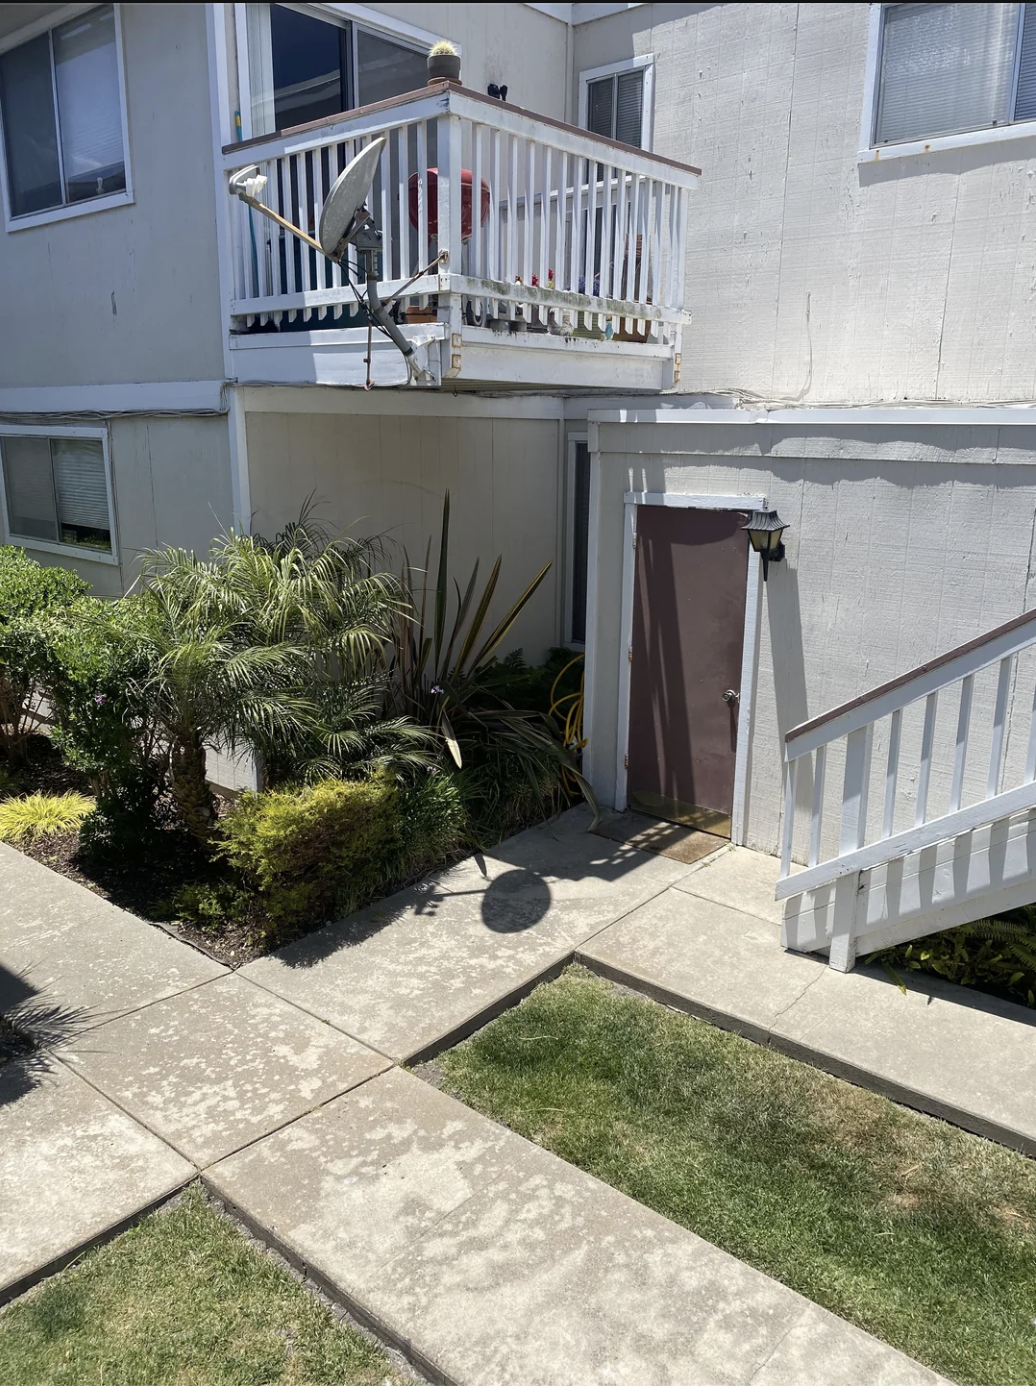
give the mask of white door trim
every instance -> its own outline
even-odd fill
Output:
[[[639,504],[680,508],[747,511],[767,508],[766,498],[761,496],[690,495],[667,493],[629,492],[624,495],[624,530],[619,655],[617,745],[615,780],[615,808],[622,812],[627,808],[629,722],[635,568],[636,512]],[[748,571],[741,680],[731,828],[731,842],[743,844],[745,833],[745,813],[749,744],[756,675],[758,635],[762,593],[761,562],[746,539]]]

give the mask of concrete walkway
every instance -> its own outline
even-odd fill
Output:
[[[577,809],[556,825],[520,834],[501,847],[234,974],[10,849],[0,846],[0,1008],[45,1040],[37,1067],[12,1064],[0,1076],[0,1300],[199,1175],[255,1229],[442,1381],[491,1386],[754,1383],[761,1386],[936,1383],[937,1376],[675,1225],[435,1090],[397,1066],[452,1044],[574,957],[762,1039],[793,1045],[827,1065],[856,1064],[873,1086],[893,1082],[877,1061],[909,1071],[911,1044],[923,1058],[924,1101],[967,1101],[976,1119],[1024,1136],[1024,1107],[1036,1108],[1029,1045],[1036,1031],[992,1007],[925,1007],[874,978],[840,978],[887,1005],[876,1042],[855,1011],[841,1030],[822,964],[782,954],[776,944],[770,859],[733,849],[688,864],[586,834],[587,816]],[[956,1044],[957,1090],[932,1057],[956,1014],[965,1017],[967,1044],[1028,1093],[1009,1097],[959,1074],[968,1049]]]

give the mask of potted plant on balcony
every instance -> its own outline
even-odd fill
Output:
[[[443,39],[432,46],[427,58],[428,82],[448,80],[460,83],[460,57],[454,45]]]

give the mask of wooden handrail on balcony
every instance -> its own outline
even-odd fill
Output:
[[[266,204],[280,217],[312,235],[329,186],[349,159],[376,137],[386,140],[368,203],[384,237],[380,277],[385,286],[403,284],[447,251],[437,270],[409,287],[407,317],[433,316],[451,334],[482,326],[522,328],[636,344],[661,356],[677,352],[683,323],[686,199],[699,174],[694,168],[553,120],[447,82],[435,82],[415,92],[224,148],[226,173],[256,162],[266,174]],[[298,244],[241,203],[233,204],[235,290],[230,312],[237,327],[280,327],[298,317],[332,327],[357,301],[354,252],[345,266],[333,265]]]
[[[347,120],[364,120],[371,116],[409,104],[429,94],[455,92],[466,99],[534,120],[540,124],[590,138],[604,147],[627,152],[635,150],[640,153],[647,152],[584,129],[500,100],[448,80],[429,82],[426,87],[310,122],[222,146],[223,155],[231,156],[277,138],[318,132]],[[701,169],[652,152],[649,156],[654,162],[700,177]]]

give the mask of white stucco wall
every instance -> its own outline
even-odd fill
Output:
[[[0,299],[5,328],[0,334],[0,387],[220,379],[223,375],[205,9],[201,4],[126,4],[122,5],[130,163],[134,204],[0,235]]]
[[[574,29],[575,73],[636,54],[655,54],[655,151],[702,167],[701,189],[690,199],[686,300],[695,322],[684,334],[680,391],[731,391],[810,404],[910,400],[1001,401],[1032,398],[1036,381],[1036,140],[1018,140],[857,165],[869,12],[868,4],[648,4]],[[577,119],[574,85],[569,118]]]
[[[810,427],[639,424],[598,425],[600,501],[596,567],[597,607],[592,656],[591,779],[606,804],[614,801],[623,537],[623,493],[631,489],[691,494],[765,495],[788,523],[786,562],[772,566],[763,601],[748,778],[747,845],[776,852],[781,814],[783,735],[790,728],[1032,607],[1036,598],[1036,560],[1032,546],[1036,513],[1036,428]],[[921,713],[905,719],[901,782],[908,799],[916,769]],[[996,671],[976,683],[972,744],[982,747],[982,725],[990,719]],[[940,706],[936,749],[952,744],[957,708]],[[1008,761],[1023,759],[1029,719],[1022,715]],[[968,774],[984,786],[983,750],[976,750]],[[932,780],[931,804],[949,789],[940,770]],[[828,788],[839,790],[839,760],[828,763]],[[875,774],[883,773],[883,750],[875,745]],[[872,813],[881,813],[881,795],[872,793]],[[952,768],[952,752],[935,763]]]
[[[519,3],[472,4],[468,3],[374,3],[367,8],[404,21],[459,44],[462,52],[462,81],[465,86],[485,93],[488,83],[508,85],[508,102],[559,119],[565,119],[569,89],[570,28],[566,23]]]
[[[300,409],[298,390],[269,392],[245,391],[248,464],[254,532],[271,534],[296,517],[310,496],[317,504],[316,517],[335,531],[348,531],[359,537],[383,535],[400,557],[405,546],[414,565],[423,566],[428,539],[433,540],[433,565],[437,559],[443,495],[451,493],[451,574],[464,588],[476,558],[479,563],[480,591],[498,555],[504,557],[497,594],[490,616],[495,621],[546,562],[553,566],[502,648],[522,648],[527,660],[536,663],[559,638],[561,617],[559,510],[562,505],[559,417],[508,417],[508,403],[410,401],[410,411],[390,413],[386,397],[372,397],[366,410],[367,401],[323,391],[304,392],[332,412],[284,412],[291,404]],[[396,408],[406,407],[406,397],[396,395]]]

